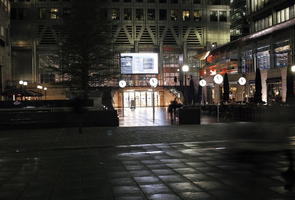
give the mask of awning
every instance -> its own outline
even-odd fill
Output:
[[[273,78],[268,78],[266,81],[266,83],[274,83],[281,82],[282,81],[281,77],[277,77]]]

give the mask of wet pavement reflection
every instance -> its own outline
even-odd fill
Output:
[[[31,200],[43,199],[54,200],[98,199],[103,200],[194,200],[198,199],[245,200],[253,199],[288,200],[295,199],[294,152],[295,148],[294,137],[295,124],[279,125],[275,124],[240,123],[224,124],[220,123],[201,126],[184,126],[117,128],[84,128],[83,134],[79,134],[78,129],[28,130],[25,134],[21,131],[0,132],[0,184],[0,199]]]
[[[152,107],[143,107],[141,108],[137,108],[133,109],[127,108],[124,109],[124,114],[122,109],[116,109],[118,110],[119,120],[120,118],[119,125],[121,127],[125,127],[146,126],[159,126],[176,125],[178,124],[178,120],[177,118],[172,120],[171,119],[167,109],[169,108],[165,107],[156,107],[155,110],[155,117],[153,121],[153,111]],[[201,124],[205,124],[216,123],[216,117],[202,114],[204,115],[201,115]]]

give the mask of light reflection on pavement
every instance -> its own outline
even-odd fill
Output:
[[[143,108],[138,108],[134,109],[126,108],[124,110],[124,117],[123,114],[122,109],[118,109],[117,108],[120,121],[119,119],[119,126],[122,127],[126,127],[147,126],[166,126],[178,124],[178,120],[176,118],[176,121],[171,121],[171,119],[168,112],[166,107],[156,107],[155,110],[155,118],[153,122],[153,111],[152,107],[145,107]],[[205,124],[216,123],[216,118],[211,116],[207,116],[201,115],[201,124]]]

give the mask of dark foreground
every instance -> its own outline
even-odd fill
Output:
[[[295,146],[295,124],[263,124],[241,123],[186,126],[122,128],[83,128],[81,135],[76,128],[0,131],[0,200],[83,200],[136,200],[149,199],[153,200],[206,199],[277,199],[295,199],[295,174],[292,168]]]

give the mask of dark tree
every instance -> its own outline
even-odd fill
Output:
[[[227,73],[226,72],[224,76],[223,89],[223,97],[222,95],[223,99],[223,102],[228,102],[229,100],[229,82]]]
[[[105,9],[101,9],[104,3],[96,0],[72,0],[71,14],[63,17],[63,22],[61,29],[64,34],[60,44],[61,46],[60,57],[62,65],[61,72],[71,87],[81,92],[84,98],[88,97],[90,87],[98,86],[102,84],[114,75],[114,67],[113,65],[114,55],[111,30],[111,24],[107,21]]]
[[[195,85],[192,77],[191,75],[189,84],[188,99],[188,104],[191,105],[189,104],[194,104],[195,102]]]
[[[256,68],[255,86],[254,101],[256,103],[261,103],[262,101],[262,86],[261,77],[261,73],[259,68]]]
[[[294,104],[295,103],[294,100],[294,76],[292,70],[291,72],[291,67],[288,67],[287,70],[287,88],[286,103],[290,104]]]

